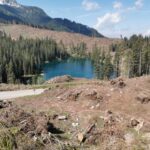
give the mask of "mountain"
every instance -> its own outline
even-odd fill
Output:
[[[16,0],[0,0],[0,4],[3,5],[8,5],[14,7],[20,7],[21,5],[19,3],[18,4]]]
[[[94,29],[82,24],[74,22],[73,20],[73,22],[67,19],[56,18],[52,18],[47,15],[43,10],[37,7],[25,6],[22,5],[16,2],[18,1],[14,0],[0,0],[0,22],[5,23],[11,23],[24,24],[41,27],[41,28],[45,28],[58,31],[65,31],[74,33],[78,33],[83,34],[89,36],[100,37],[104,37],[103,35],[99,33]]]

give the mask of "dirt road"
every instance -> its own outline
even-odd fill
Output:
[[[0,92],[0,100],[4,100],[16,98],[21,97],[27,96],[38,95],[44,92],[46,90],[44,89],[38,89],[34,90],[33,89],[29,90],[24,90],[12,91],[8,91]]]

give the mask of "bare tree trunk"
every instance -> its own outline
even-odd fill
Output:
[[[142,54],[140,49],[140,58],[139,62],[140,60],[139,65],[139,76],[141,76],[142,63],[142,55],[141,57]]]

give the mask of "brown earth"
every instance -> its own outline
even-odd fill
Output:
[[[22,36],[26,38],[39,38],[43,39],[48,37],[54,39],[58,44],[61,40],[63,42],[65,46],[70,47],[73,43],[76,47],[76,45],[82,42],[86,43],[87,44],[87,48],[89,51],[92,50],[92,49],[95,44],[99,47],[106,49],[108,49],[111,44],[114,43],[120,42],[120,40],[118,39],[105,38],[101,38],[91,37],[80,34],[64,32],[53,31],[51,30],[41,29],[35,28],[28,26],[24,25],[0,24],[0,31],[4,31],[7,35],[9,35],[14,39],[16,39]]]
[[[73,81],[74,80],[71,76],[67,75],[63,75],[65,76],[58,76],[51,79],[47,81],[46,80],[46,84],[58,83],[69,82]]]
[[[65,84],[59,83],[53,87],[52,86],[46,91],[42,95],[30,97],[20,98],[15,100],[12,105],[9,105],[5,108],[0,109],[0,119],[8,128],[17,127],[21,133],[26,135],[30,138],[28,146],[32,143],[32,145],[37,146],[37,140],[41,140],[40,146],[35,149],[49,149],[51,145],[52,150],[58,149],[63,150],[82,150],[80,149],[91,150],[95,149],[98,150],[150,150],[150,100],[149,102],[150,94],[150,76],[144,76],[144,77],[129,79],[123,79],[119,78],[112,81],[106,81],[79,79],[76,84],[66,83]],[[21,145],[24,143],[20,141]]]

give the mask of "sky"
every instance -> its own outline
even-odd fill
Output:
[[[20,3],[24,5],[32,6],[36,6],[42,8],[50,17],[57,18],[66,18],[76,22],[81,23],[94,28],[104,35],[108,37],[117,37],[119,38],[121,36],[126,37],[124,36],[129,37],[134,34],[142,34],[148,36],[150,35],[150,0],[16,0]]]

